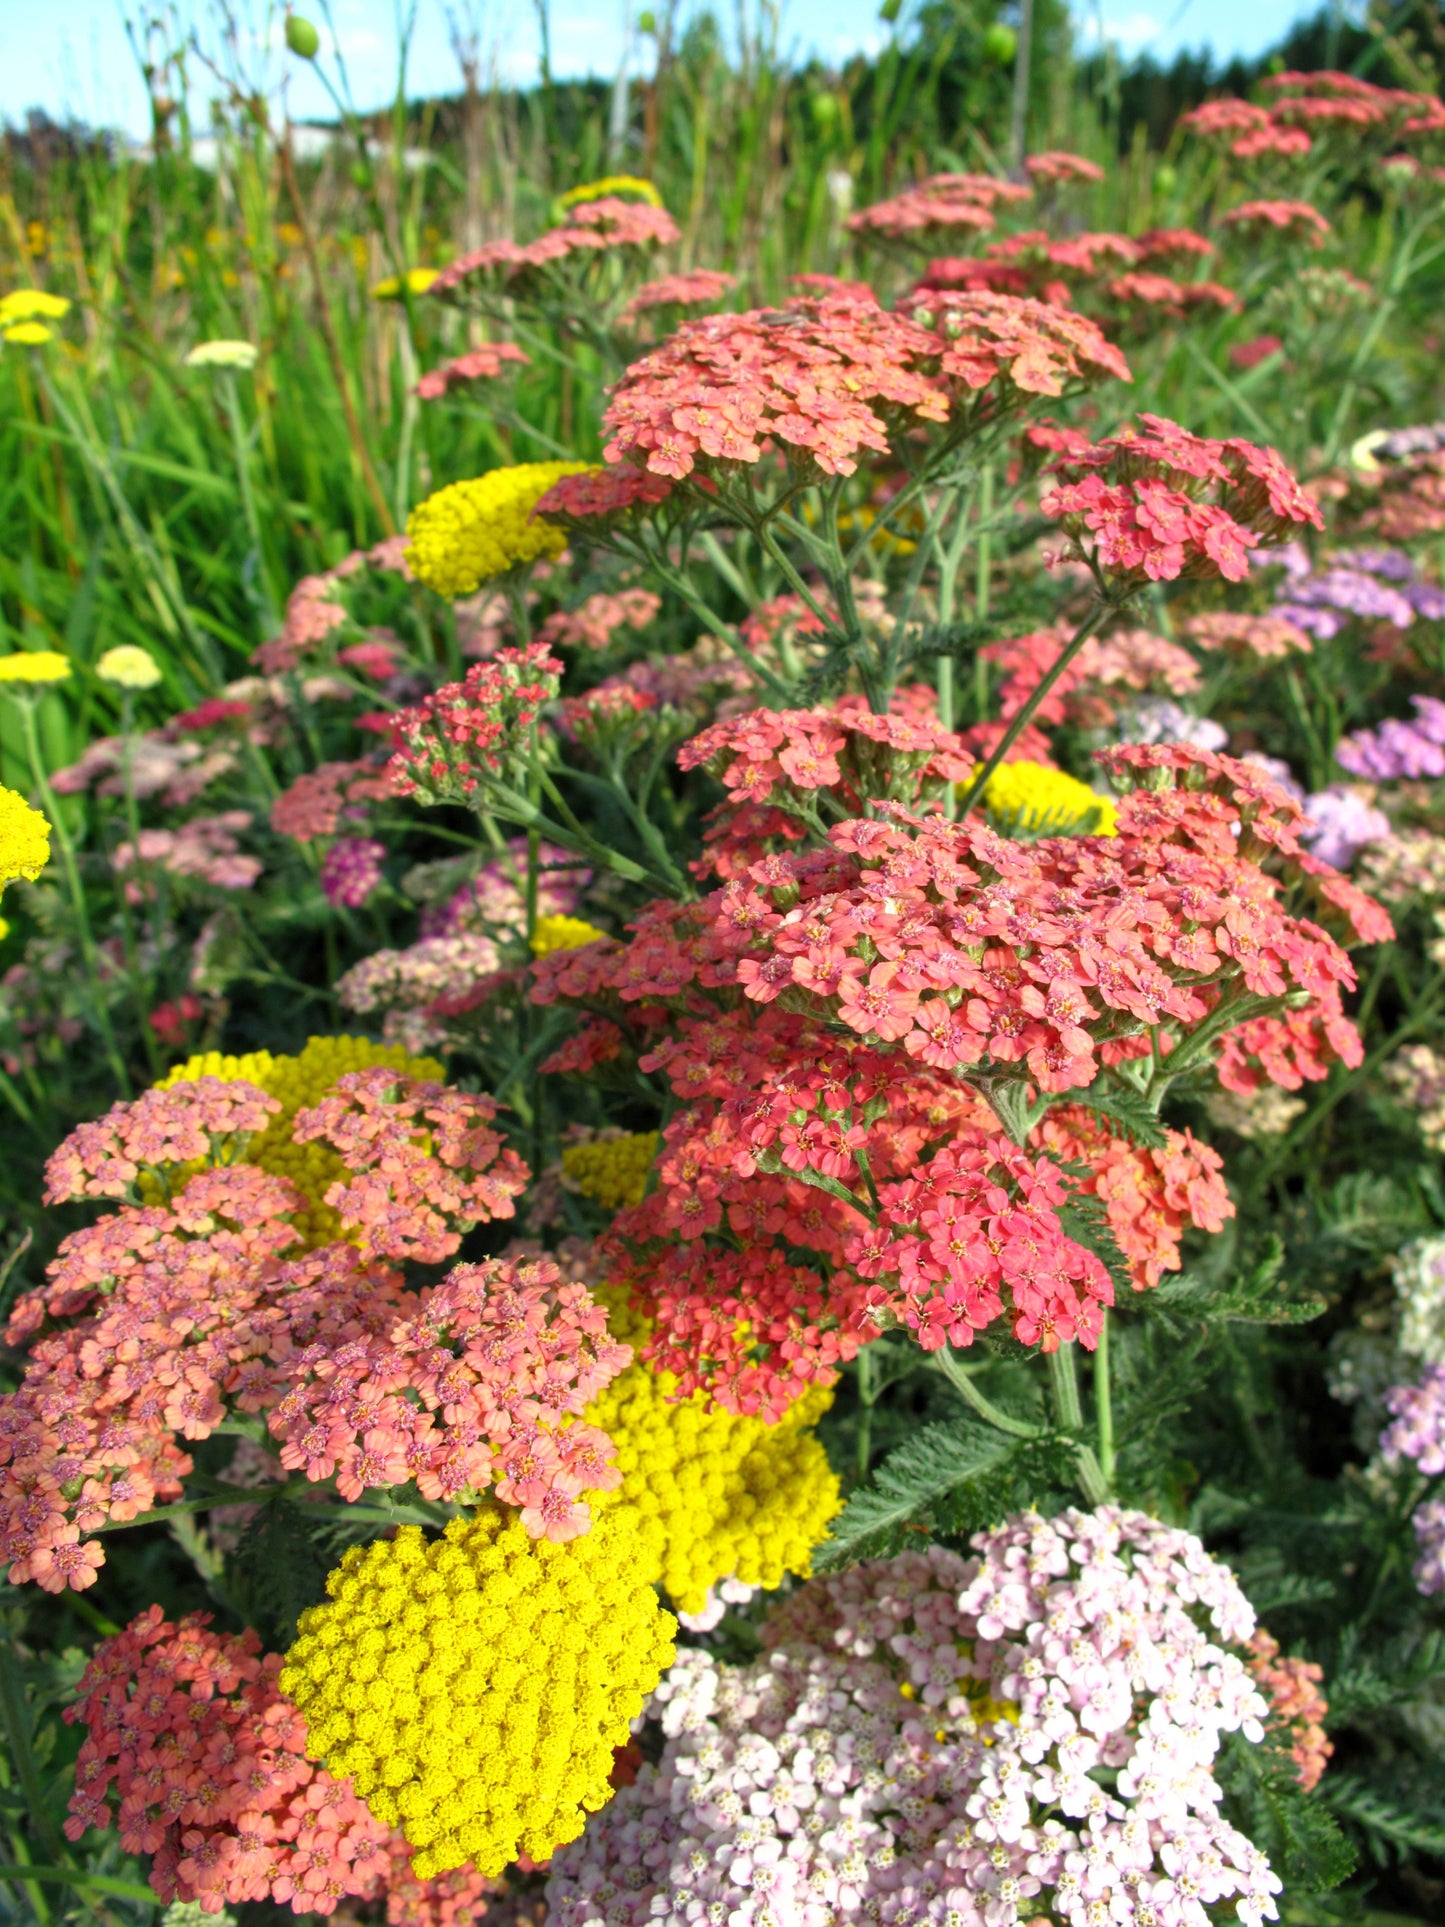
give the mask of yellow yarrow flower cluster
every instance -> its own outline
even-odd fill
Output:
[[[651,181],[640,177],[619,175],[605,177],[578,186],[557,197],[553,204],[552,215],[554,222],[561,219],[571,207],[609,197],[638,199],[657,207],[663,206],[661,194]]]
[[[565,915],[548,915],[537,918],[529,944],[535,957],[541,957],[557,952],[581,947],[605,937],[609,934],[583,919]]]
[[[50,855],[50,824],[42,813],[34,808],[17,792],[0,787],[0,888],[19,877],[33,882],[45,867]]]
[[[1005,834],[1037,836],[1116,835],[1116,805],[1067,773],[1030,761],[1005,762],[991,775],[983,795],[988,815]]]
[[[52,339],[52,331],[44,322],[62,318],[71,305],[67,299],[36,289],[17,289],[0,298],[0,338],[11,345],[24,346],[40,345]]]
[[[566,539],[563,532],[531,517],[535,505],[560,478],[585,471],[587,463],[545,462],[513,465],[445,487],[422,502],[408,518],[406,559],[421,582],[451,600],[471,594],[483,583],[516,566],[562,553]]]
[[[22,650],[0,657],[0,683],[29,684],[52,684],[68,680],[73,672],[68,658],[58,652],[50,650]]]
[[[124,689],[139,690],[153,687],[162,680],[162,673],[154,658],[144,649],[136,645],[117,645],[103,653],[96,664],[96,674],[102,680]]]
[[[434,267],[415,267],[405,274],[405,288],[415,296],[427,293],[441,270]],[[372,298],[380,300],[396,300],[402,298],[403,282],[397,275],[385,277],[371,288]]]
[[[605,1136],[564,1146],[560,1160],[567,1187],[613,1211],[642,1202],[648,1175],[657,1151],[660,1133],[654,1132]]]
[[[582,1832],[586,1815],[607,1803],[614,1750],[629,1739],[629,1725],[673,1658],[676,1621],[663,1610],[635,1558],[637,1521],[629,1507],[611,1506],[587,1534],[563,1544],[531,1540],[513,1512],[486,1504],[430,1544],[416,1527],[402,1526],[393,1539],[350,1549],[326,1583],[330,1600],[305,1612],[278,1682],[308,1721],[308,1751],[338,1776],[348,1776],[380,1822],[400,1827],[414,1849],[413,1870],[425,1879],[471,1862],[482,1876],[496,1876],[523,1851],[538,1862]]]
[[[842,1506],[841,1488],[812,1429],[832,1404],[831,1388],[811,1387],[776,1424],[708,1406],[705,1393],[677,1400],[676,1378],[637,1361],[626,1369],[586,1408],[585,1420],[609,1433],[623,1481],[612,1493],[587,1495],[595,1513],[604,1520],[618,1503],[636,1515],[634,1556],[644,1577],[662,1586],[684,1612],[702,1611],[709,1587],[728,1577],[771,1590],[788,1574],[808,1577],[813,1552]],[[612,1336],[638,1347],[650,1333],[647,1321],[627,1308],[619,1293],[603,1288]]]
[[[338,1154],[324,1143],[295,1144],[290,1133],[297,1112],[319,1102],[343,1074],[380,1065],[423,1079],[443,1080],[443,1067],[435,1059],[411,1057],[401,1046],[380,1044],[362,1037],[312,1037],[298,1055],[276,1056],[264,1051],[235,1056],[212,1052],[192,1056],[160,1079],[159,1089],[208,1075],[249,1081],[279,1100],[282,1108],[248,1144],[245,1161],[295,1184],[308,1203],[295,1221],[308,1247],[315,1247],[341,1238],[341,1220],[323,1201],[329,1186],[348,1175]]]

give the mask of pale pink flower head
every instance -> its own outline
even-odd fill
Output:
[[[197,1159],[210,1161],[222,1155],[222,1141],[240,1137],[243,1143],[224,1147],[230,1156],[242,1151],[246,1137],[265,1128],[268,1118],[281,1109],[278,1101],[248,1082],[204,1076],[115,1105],[100,1121],[79,1125],[47,1161],[45,1201],[56,1205],[82,1196],[119,1198],[128,1195],[143,1170],[162,1172]]]

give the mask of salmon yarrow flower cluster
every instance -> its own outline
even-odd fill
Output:
[[[563,209],[565,219],[527,244],[508,239],[494,240],[460,256],[432,278],[429,294],[451,300],[471,300],[484,307],[496,306],[500,298],[542,306],[563,287],[574,287],[579,279],[590,282],[589,269],[600,269],[610,260],[629,262],[642,254],[678,241],[682,234],[670,214],[652,197],[627,198],[635,184],[629,180],[615,193],[590,195]]]
[[[971,1558],[936,1545],[808,1583],[775,1608],[763,1625],[764,1655],[739,1667],[697,1648],[683,1652],[652,1701],[661,1754],[551,1866],[547,1894],[552,1927],[681,1927],[692,1918],[796,1919],[817,1906],[888,1921],[902,1896],[929,1893],[952,1927],[1047,1919],[1082,1927],[1107,1920],[1147,1927],[1236,1917],[1249,1927],[1274,1918],[1281,1884],[1261,1851],[1223,1817],[1215,1764],[1228,1735],[1258,1744],[1269,1709],[1239,1650],[1255,1629],[1254,1613],[1237,1580],[1190,1534],[1111,1506],[1044,1519],[1026,1512],[973,1539]]]
[[[450,601],[474,593],[483,582],[544,557],[556,558],[566,545],[561,533],[533,516],[534,507],[561,477],[582,472],[586,464],[554,461],[513,465],[440,489],[416,507],[408,518],[406,560],[420,581]]]
[[[767,438],[783,446],[803,474],[852,475],[862,450],[888,454],[893,432],[948,420],[957,396],[996,385],[1001,403],[1014,391],[1060,394],[1067,379],[1128,378],[1127,365],[1090,320],[1011,297],[961,297],[958,316],[921,307],[912,317],[884,310],[871,295],[831,292],[789,300],[782,309],[710,316],[683,323],[665,342],[630,366],[602,415],[613,434],[603,453],[609,464],[635,459],[654,475],[680,480],[695,472],[724,477],[761,461]]]
[[[49,862],[51,826],[43,814],[32,806],[18,793],[0,785],[0,887],[18,879],[35,881]]]
[[[318,1139],[298,1143],[292,1129],[298,1113],[316,1104],[347,1073],[381,1067],[421,1080],[442,1080],[442,1065],[434,1059],[413,1056],[400,1046],[342,1035],[311,1038],[296,1055],[277,1055],[264,1051],[233,1055],[210,1052],[193,1056],[169,1072],[155,1087],[160,1091],[208,1077],[254,1084],[279,1106],[245,1147],[245,1161],[294,1185],[303,1202],[290,1218],[305,1244],[316,1247],[342,1237],[342,1218],[325,1202],[328,1191],[346,1178],[346,1167],[337,1153]],[[141,1182],[142,1201],[155,1202],[161,1192],[158,1184]]]
[[[405,1892],[408,1927],[445,1927],[456,1904],[483,1901],[489,1885],[471,1872],[422,1883],[410,1872],[404,1837],[379,1823],[352,1788],[306,1758],[306,1725],[277,1687],[281,1656],[262,1653],[256,1633],[216,1634],[203,1613],[172,1622],[154,1605],[98,1646],[63,1717],[84,1727],[65,1832],[75,1842],[90,1828],[117,1826],[124,1851],[150,1855],[149,1884],[162,1901],[197,1903],[202,1921],[229,1905],[267,1900],[303,1914],[329,1915],[348,1898],[392,1903],[393,1890]]]
[[[490,776],[512,775],[525,758],[533,725],[542,707],[557,695],[563,666],[540,642],[520,648],[503,648],[492,659],[477,664],[462,682],[446,684],[420,704],[398,713],[393,722],[401,743],[387,767],[394,789],[427,805],[443,800],[467,803]]]
[[[679,1399],[675,1377],[636,1362],[621,1373],[588,1409],[587,1418],[613,1440],[621,1481],[609,1503],[631,1505],[637,1516],[635,1556],[641,1572],[663,1587],[676,1608],[693,1615],[705,1612],[712,1589],[729,1578],[749,1588],[777,1588],[789,1573],[806,1578],[813,1552],[842,1505],[839,1481],[812,1429],[832,1404],[832,1391],[818,1386],[809,1390],[775,1423],[709,1406],[702,1392]],[[646,1341],[646,1324],[619,1308],[611,1314],[611,1329],[634,1342]]]
[[[1025,760],[1007,761],[994,771],[983,791],[983,802],[990,820],[1008,836],[1116,835],[1116,810],[1114,801],[1061,771]]]
[[[381,1820],[400,1827],[415,1850],[413,1868],[424,1879],[470,1863],[484,1876],[497,1875],[522,1852],[539,1862],[582,1832],[585,1816],[606,1804],[614,1755],[673,1655],[676,1621],[662,1610],[635,1557],[637,1517],[627,1506],[605,1509],[591,1533],[564,1546],[534,1541],[498,1508],[486,1505],[429,1543],[417,1527],[401,1526],[393,1539],[351,1549],[328,1581],[329,1601],[305,1612],[279,1681],[307,1721],[309,1753],[349,1780]]]
[[[1215,441],[1193,435],[1167,419],[1147,414],[1140,416],[1141,427],[1093,444],[1075,431],[1062,431],[1061,452],[1048,468],[1065,479],[1044,494],[1039,505],[1070,536],[1070,551],[1102,580],[1136,582],[1219,576],[1238,582],[1249,573],[1249,550],[1285,543],[1303,527],[1324,528],[1321,512],[1276,451],[1238,439]]]
[[[1031,187],[993,176],[967,173],[936,174],[897,195],[850,215],[848,229],[862,238],[929,242],[935,234],[950,230],[988,231],[996,226],[996,208],[1030,200]]]

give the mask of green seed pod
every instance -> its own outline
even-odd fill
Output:
[[[1017,52],[1017,35],[1014,29],[1003,22],[994,22],[987,30],[984,37],[984,51],[987,58],[996,64],[1004,65],[1014,60]]]
[[[1178,171],[1172,164],[1165,162],[1156,167],[1153,178],[1154,192],[1162,197],[1174,194],[1178,184]]]
[[[656,18],[654,12],[650,9],[644,9],[638,14],[636,23],[637,31],[641,34],[656,34]]]
[[[304,59],[310,60],[315,58],[319,50],[320,42],[319,32],[314,24],[303,16],[288,14],[285,24],[285,36],[287,45],[291,52]]]
[[[814,127],[825,134],[831,132],[837,127],[840,116],[839,104],[835,95],[827,92],[817,92],[809,98],[809,110]]]

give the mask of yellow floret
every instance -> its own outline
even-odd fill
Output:
[[[1008,835],[1049,836],[1099,835],[1110,837],[1116,835],[1116,807],[1113,801],[1064,772],[1027,760],[1003,763],[990,778],[983,795],[988,815],[999,829]]]
[[[536,919],[530,943],[534,956],[541,957],[555,952],[579,948],[605,937],[609,934],[585,920],[566,915],[545,915]]]
[[[471,1861],[481,1875],[496,1876],[523,1851],[539,1862],[582,1832],[586,1813],[606,1803],[615,1748],[628,1742],[630,1725],[673,1657],[676,1626],[637,1567],[635,1515],[625,1506],[609,1506],[588,1534],[564,1544],[532,1540],[507,1509],[486,1504],[429,1545],[418,1528],[403,1525],[392,1540],[350,1549],[328,1581],[330,1600],[303,1613],[279,1683],[307,1719],[312,1757],[353,1778],[357,1792],[385,1824],[400,1824],[415,1851],[413,1870],[425,1880]],[[381,1634],[387,1652],[420,1655],[421,1715],[401,1714],[383,1672],[360,1688],[361,1710],[353,1710],[355,1671],[335,1667],[326,1635],[340,1631],[343,1652],[357,1653],[368,1634]],[[474,1590],[420,1592],[419,1580],[439,1573],[455,1551],[477,1579]],[[483,1624],[500,1605],[516,1651]],[[548,1692],[566,1654],[571,1663],[569,1691]],[[560,1584],[569,1594],[565,1612],[539,1610]],[[483,1736],[462,1746],[461,1733]]]
[[[530,517],[536,504],[560,478],[582,472],[588,464],[569,462],[515,464],[445,487],[422,502],[408,518],[406,559],[422,583],[451,600],[472,594],[484,582],[520,564],[560,555],[567,541],[563,532]]]
[[[50,859],[50,824],[42,813],[30,806],[21,795],[0,786],[0,888],[18,878],[34,881]]]
[[[380,1065],[423,1079],[442,1081],[444,1068],[435,1059],[411,1057],[402,1047],[350,1036],[312,1037],[298,1055],[276,1056],[264,1051],[235,1056],[212,1052],[192,1056],[161,1079],[157,1089],[208,1075],[249,1081],[280,1101],[282,1109],[248,1144],[245,1161],[295,1184],[307,1201],[307,1209],[295,1220],[307,1245],[313,1247],[337,1240],[342,1234],[341,1220],[324,1202],[325,1192],[347,1173],[338,1154],[320,1142],[295,1144],[290,1133],[297,1112],[319,1102],[343,1074]]]
[[[43,685],[62,682],[71,678],[72,668],[68,658],[54,650],[20,650],[0,657],[0,682]]]
[[[843,1504],[838,1481],[812,1428],[832,1403],[832,1389],[813,1386],[775,1423],[708,1407],[703,1392],[677,1401],[675,1377],[638,1361],[624,1370],[587,1408],[586,1419],[609,1433],[623,1482],[613,1493],[589,1497],[605,1518],[610,1501],[636,1509],[638,1562],[684,1612],[701,1611],[709,1587],[730,1576],[750,1585],[774,1589],[788,1573],[808,1577],[812,1553]],[[636,1345],[646,1337],[647,1325],[636,1315],[609,1304],[609,1327],[614,1336]]]
[[[619,1133],[569,1145],[562,1150],[561,1163],[565,1182],[573,1191],[593,1199],[612,1212],[641,1202],[659,1142],[659,1132],[631,1134]]]

